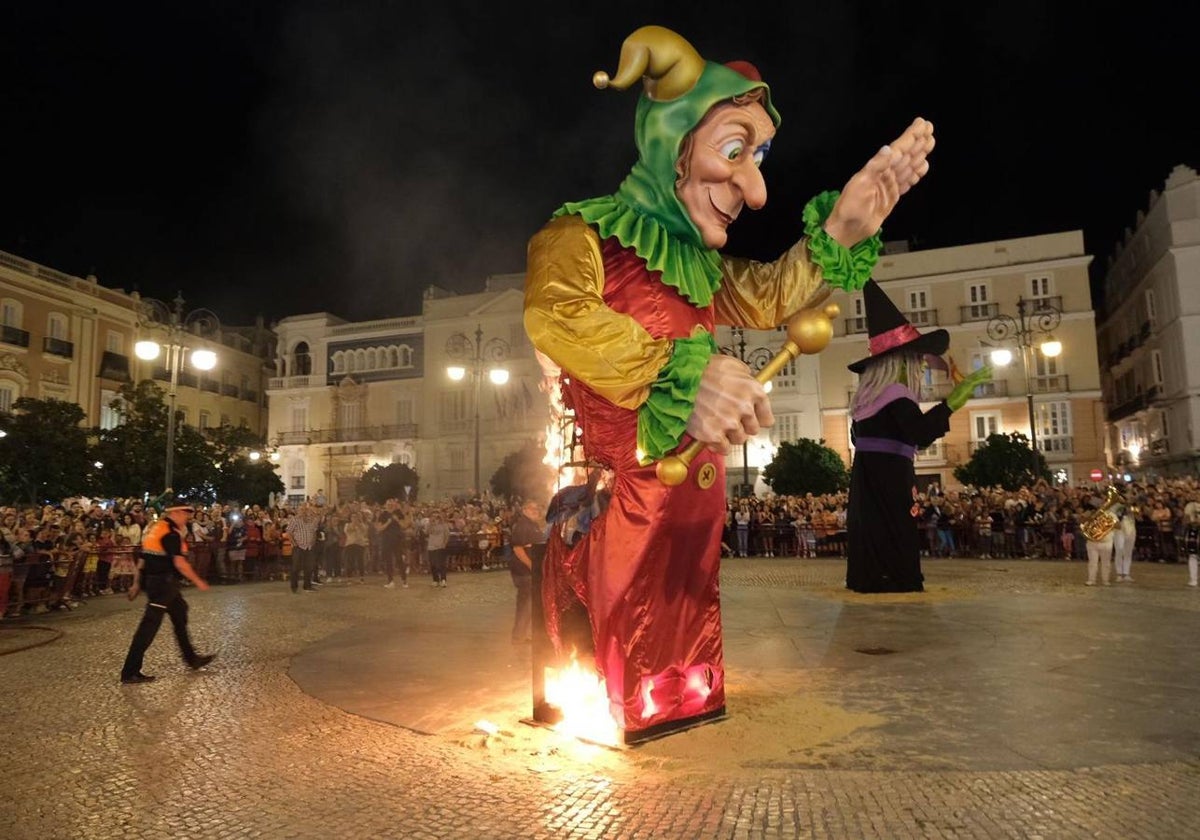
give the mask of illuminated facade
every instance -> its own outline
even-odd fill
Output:
[[[455,382],[445,372],[452,363],[453,336],[466,336],[473,341],[476,329],[482,330],[485,342],[497,337],[507,346],[504,365],[511,375],[507,383],[497,386],[485,381],[479,389],[481,483],[485,488],[505,457],[528,440],[542,437],[548,416],[545,399],[538,390],[540,370],[522,326],[524,274],[489,277],[483,292],[457,295],[432,287],[424,293],[421,316],[351,323],[326,313],[290,316],[277,323],[278,347],[274,376],[269,380],[269,442],[276,447],[278,468],[292,502],[322,493],[332,502],[351,500],[358,477],[371,466],[405,462],[420,475],[420,496],[427,499],[472,493],[476,387],[470,378]]]
[[[1195,474],[1200,462],[1195,432],[1200,422],[1200,282],[1200,179],[1192,168],[1178,165],[1166,180],[1162,194],[1151,191],[1147,210],[1138,212],[1133,230],[1128,229],[1108,264],[1104,280],[1105,308],[1098,330],[1099,353],[1105,367],[1102,382],[1106,412],[1106,443],[1110,464],[1119,471],[1140,474]]]
[[[0,251],[0,410],[8,410],[19,397],[73,401],[85,410],[87,427],[109,428],[117,423],[110,405],[122,384],[152,378],[165,390],[170,375],[161,362],[145,362],[134,356],[133,345],[138,339],[160,337],[143,322],[139,295],[101,286],[95,277],[78,278],[12,255]],[[176,403],[186,423],[201,429],[225,424],[245,426],[261,436],[265,431],[264,360],[273,354],[273,333],[260,323],[249,327],[225,327],[206,344],[217,351],[217,368],[202,376],[186,368],[181,374]]]
[[[1030,436],[1030,396],[1038,448],[1059,480],[1074,484],[1105,464],[1103,417],[1094,318],[1082,232],[1074,231],[915,252],[884,250],[873,276],[914,326],[923,331],[940,327],[951,333],[948,354],[964,373],[987,362],[993,349],[1004,346],[1015,354],[1011,365],[996,368],[993,381],[951,418],[951,431],[927,449],[918,452],[915,464],[919,484],[936,481],[945,488],[960,485],[952,474],[991,433],[1019,432]],[[832,341],[819,358],[822,437],[851,464],[848,407],[858,379],[846,366],[867,355],[867,331],[861,294],[834,293],[831,299],[843,310]],[[1051,332],[1064,348],[1056,359],[1043,355],[1037,347],[1050,333],[1032,335],[1033,344],[1024,351],[1029,366],[1022,365],[1022,349],[1015,340],[997,340],[987,331],[990,322],[1005,315],[1017,317],[1019,299],[1026,308],[1028,322],[1052,309],[1062,314]],[[924,408],[945,397],[952,386],[944,373],[928,371],[922,394]]]

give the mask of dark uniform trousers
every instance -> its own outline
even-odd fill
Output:
[[[198,658],[188,635],[188,605],[181,594],[173,572],[165,574],[143,575],[143,589],[149,601],[140,623],[134,635],[122,672],[122,678],[131,678],[141,671],[145,653],[154,640],[163,620],[164,614],[169,615],[181,653],[186,664],[192,665]]]

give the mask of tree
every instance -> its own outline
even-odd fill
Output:
[[[803,438],[795,442],[783,442],[769,465],[763,470],[763,480],[776,494],[783,495],[821,494],[836,492],[849,486],[849,476],[844,463],[837,452],[824,445],[824,440],[816,441]]]
[[[248,458],[249,451],[263,444],[249,429],[227,426],[204,433],[182,422],[182,412],[176,412],[172,491],[178,496],[201,501],[236,501],[264,504],[271,492],[282,492],[284,488],[269,462],[253,463]],[[115,497],[139,496],[147,492],[156,495],[164,490],[167,417],[168,409],[162,389],[150,379],[135,384],[123,384],[112,406],[122,421],[115,428],[97,431],[96,457],[106,465],[99,475],[98,489],[103,495]]]
[[[123,497],[140,496],[147,491],[156,494],[164,488],[167,408],[162,390],[151,380],[144,380],[134,385],[128,383],[122,386],[111,406],[120,418],[120,424],[113,428],[99,431],[96,457],[105,464],[100,479],[99,493],[108,497]]]
[[[419,475],[409,465],[401,463],[393,463],[386,465],[375,465],[363,473],[357,484],[357,493],[360,498],[375,503],[381,503],[390,498],[415,501],[419,487]]]
[[[490,481],[492,492],[498,496],[513,501],[520,499],[533,498],[541,500],[547,499],[551,493],[557,478],[554,468],[544,463],[545,449],[537,440],[526,440],[521,448],[509,454],[493,475]]]
[[[272,463],[267,459],[251,460],[250,452],[263,449],[263,441],[247,428],[231,426],[226,424],[209,432],[207,442],[217,467],[215,484],[212,488],[215,498],[224,501],[236,500],[246,504],[267,504],[272,493],[282,493],[285,488]]]
[[[22,499],[35,504],[46,500],[59,501],[67,497],[91,491],[96,459],[89,445],[87,430],[80,425],[87,416],[78,404],[52,399],[36,399],[22,396],[13,403],[13,412],[0,415],[0,425],[6,433],[0,440],[0,495],[12,500]]]
[[[1033,486],[1039,478],[1050,479],[1050,472],[1042,454],[1031,450],[1029,439],[1018,431],[1009,434],[993,433],[975,451],[967,463],[955,468],[954,475],[960,482],[978,487],[1001,486],[1008,491],[1016,490],[1024,486]],[[1036,462],[1036,475],[1032,466]]]

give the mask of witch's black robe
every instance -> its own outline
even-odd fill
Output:
[[[851,433],[856,449],[852,467],[847,516],[848,561],[846,587],[859,593],[923,591],[918,530],[912,513],[915,491],[913,456],[916,449],[926,447],[949,431],[950,407],[943,401],[923,413],[909,388],[892,384],[874,404],[852,421]]]

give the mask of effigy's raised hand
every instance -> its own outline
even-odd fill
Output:
[[[929,170],[928,156],[935,144],[933,124],[918,116],[895,141],[883,147],[846,183],[824,226],[831,237],[848,248],[875,234],[899,201]]]
[[[746,365],[739,360],[722,354],[714,354],[703,372],[693,411],[686,428],[688,434],[717,452],[728,453],[733,445],[743,444],[763,427],[773,426],[774,420],[769,400],[763,387],[753,376]]]

